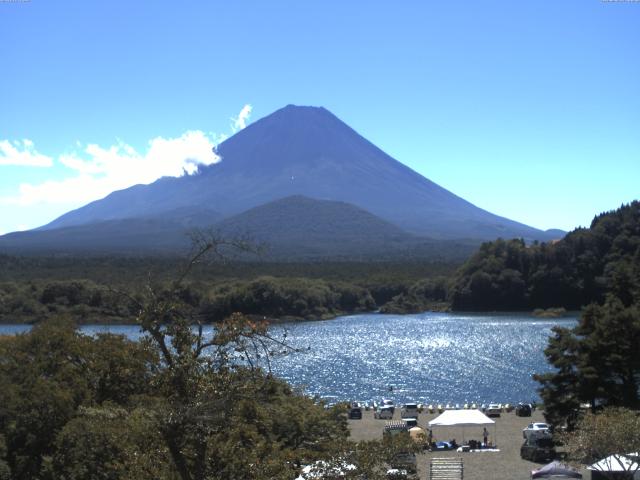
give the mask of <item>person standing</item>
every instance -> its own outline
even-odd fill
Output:
[[[483,429],[483,443],[486,448],[488,445],[488,438],[489,434],[485,426]]]

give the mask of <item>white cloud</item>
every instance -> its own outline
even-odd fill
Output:
[[[0,141],[0,166],[6,166],[11,165],[20,166],[43,167],[51,167],[53,164],[53,159],[37,152],[32,141],[25,138],[24,140],[11,142],[7,140]]]
[[[149,141],[145,151],[138,151],[120,140],[113,146],[104,147],[94,144],[76,143],[77,151],[59,156],[55,159],[37,152],[33,142],[29,140],[11,142],[7,140],[0,141],[0,165],[47,166],[62,165],[71,171],[70,175],[60,180],[48,180],[42,183],[23,183],[18,186],[18,193],[10,197],[0,197],[0,205],[15,207],[13,212],[25,212],[25,220],[32,216],[26,212],[45,208],[49,210],[60,208],[76,208],[87,203],[104,197],[113,191],[124,189],[136,184],[147,184],[165,176],[175,177],[195,173],[200,165],[210,165],[221,160],[215,152],[215,146],[228,138],[226,134],[205,133],[198,130],[187,132],[176,138],[157,137]],[[233,133],[246,127],[253,107],[247,103],[232,121],[231,129]],[[4,231],[8,225],[2,225]]]
[[[123,189],[135,184],[150,183],[164,176],[178,176],[195,173],[200,165],[209,165],[217,162],[221,159],[214,153],[214,141],[202,131],[189,131],[177,138],[156,137],[150,141],[146,152],[140,153],[130,146],[122,142],[106,148],[93,144],[86,145],[82,155],[75,153],[59,156],[58,162],[74,171],[74,175],[62,180],[52,180],[37,184],[24,183],[19,186],[19,194],[15,197],[0,199],[0,204],[25,206],[43,203],[84,203],[104,197],[113,191]]]
[[[251,115],[252,110],[252,106],[250,104],[246,104],[241,110],[238,115],[238,116],[234,118],[232,116],[231,121],[232,121],[231,128],[234,133],[245,128],[246,124],[249,119]]]

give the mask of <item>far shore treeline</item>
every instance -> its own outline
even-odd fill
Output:
[[[372,261],[294,262],[242,261],[198,265],[184,292],[214,321],[219,321],[235,311],[277,319],[321,319],[343,314],[379,310],[388,313],[412,313],[429,310],[480,311],[529,311],[554,308],[577,310],[591,303],[603,303],[606,292],[633,276],[632,268],[638,261],[640,241],[640,203],[636,201],[595,217],[590,227],[575,230],[556,242],[527,244],[519,239],[486,242],[463,265],[422,259],[414,261]],[[81,323],[131,323],[137,313],[135,301],[128,301],[123,292],[134,299],[140,295],[148,282],[159,284],[166,282],[181,265],[182,259],[175,257],[123,257],[113,256],[49,257],[0,255],[0,323],[30,323],[46,317],[69,313]]]
[[[576,229],[557,242],[526,245],[520,240],[505,241],[501,240],[484,244],[455,274],[448,293],[452,308],[456,310],[530,310],[538,308],[563,307],[567,309],[576,310],[593,302],[602,303],[606,293],[632,281],[640,254],[640,202],[635,201],[614,211],[596,216],[589,229]]]
[[[373,311],[428,279],[444,285],[459,265],[435,262],[418,261],[413,263],[375,262],[274,263],[270,262],[237,262],[225,264],[214,263],[197,265],[184,292],[206,312],[211,320],[218,321],[236,311],[279,319],[321,319],[349,313]],[[137,304],[127,297],[140,298],[149,282],[155,285],[167,284],[184,263],[182,258],[63,257],[57,258],[0,256],[0,323],[29,323],[61,314],[70,314],[80,323],[132,323],[138,312]]]

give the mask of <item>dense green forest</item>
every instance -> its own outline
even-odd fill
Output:
[[[458,265],[422,261],[410,262],[332,262],[314,263],[232,262],[202,262],[193,267],[188,285],[184,287],[212,319],[220,320],[235,310],[271,318],[310,319],[325,318],[341,314],[375,310],[399,295],[408,294],[415,283],[430,278],[450,276]],[[158,285],[166,284],[185,264],[185,259],[176,257],[17,257],[0,255],[0,323],[27,323],[62,314],[72,315],[79,323],[131,323],[137,313],[136,299],[141,295],[149,282]]]
[[[284,277],[301,277],[377,285],[398,282],[414,282],[426,276],[451,274],[461,264],[415,259],[408,261],[361,261],[275,262],[257,259],[253,261],[204,261],[194,266],[190,277],[192,281],[224,281],[232,279],[246,280],[261,276]],[[102,284],[128,285],[148,282],[149,278],[155,281],[169,281],[183,268],[189,257],[189,252],[181,256],[122,256],[118,255],[100,256],[87,255],[69,256],[19,256],[0,254],[0,282],[29,281],[34,279],[54,280],[86,279]]]
[[[621,407],[637,411],[640,407],[640,244],[638,236],[640,225],[640,204],[636,202],[619,210],[596,218],[590,231],[578,231],[566,244],[576,246],[572,252],[564,247],[566,275],[556,277],[566,284],[579,268],[585,280],[573,290],[574,301],[593,302],[583,308],[578,324],[573,328],[554,327],[545,355],[553,370],[535,377],[541,384],[540,394],[544,403],[546,420],[555,425],[566,425],[569,429],[578,428],[581,422],[580,404],[589,404],[594,413]]]
[[[576,310],[593,302],[602,303],[606,293],[629,281],[633,274],[632,269],[640,254],[640,202],[636,201],[617,210],[596,216],[590,227],[577,229],[555,243],[526,245],[522,240],[501,240],[485,243],[456,273],[449,288],[448,297],[453,310],[487,311],[492,310],[532,310],[536,308],[563,307],[569,310]]]

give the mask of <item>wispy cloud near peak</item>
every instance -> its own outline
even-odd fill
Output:
[[[251,115],[252,109],[252,105],[246,103],[239,113],[237,117],[232,117],[231,120],[232,121],[231,128],[234,133],[245,128],[248,121]]]

